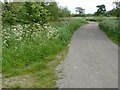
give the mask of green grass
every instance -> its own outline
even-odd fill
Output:
[[[120,19],[114,18],[107,18],[103,20],[102,20],[99,25],[100,27],[107,35],[113,42],[119,45],[120,45],[119,39],[120,37],[120,31],[118,27],[119,25],[118,26],[119,22],[118,20]]]
[[[57,55],[57,56],[61,57],[59,58],[55,56],[53,60],[52,58],[52,61],[45,62],[47,67],[48,68],[41,69],[40,71],[40,69],[36,71],[30,71],[31,73],[28,74],[28,73],[25,74],[24,72],[25,75],[21,75],[5,78],[3,75],[3,88],[5,87],[9,88],[7,87],[12,88],[57,88],[56,85],[56,81],[58,78],[55,73],[55,69],[57,65],[59,65],[62,60],[63,60],[66,55],[68,51],[68,47],[66,48]],[[33,70],[33,69],[37,70],[35,69],[37,68],[33,68],[34,64],[32,67],[29,68]],[[26,75],[30,75],[30,77],[26,78],[25,76]],[[9,83],[8,81],[7,85],[5,82],[7,81],[7,80],[12,82]],[[26,79],[27,82],[21,80]],[[19,81],[22,81],[22,84],[19,83]],[[9,79],[11,78],[14,78],[14,80]]]
[[[54,70],[55,72],[55,67],[60,63],[61,59],[60,60],[56,60],[56,55],[65,49],[69,43],[73,33],[78,27],[82,25],[87,23],[86,20],[78,19],[67,19],[67,20],[56,22],[51,22],[50,25],[42,27],[36,24],[31,27],[31,25],[21,26],[14,26],[10,28],[8,28],[4,27],[3,34],[3,42],[2,57],[3,55],[2,66],[3,80],[4,83],[5,79],[6,78],[15,77],[23,75],[31,75],[31,79],[35,82],[32,85],[32,87],[46,88],[55,87],[56,82],[54,81],[58,78],[55,75]],[[4,85],[4,87],[25,87],[24,85],[19,85],[18,83],[10,85],[8,83],[7,85],[3,83]],[[16,34],[15,32],[14,34],[14,28],[16,28],[17,32],[16,30],[17,34],[19,32],[21,36],[17,37]],[[16,40],[20,37],[22,37],[22,40]],[[31,87],[31,86],[27,85],[26,87]],[[5,41],[8,36],[7,41]],[[31,36],[32,34],[33,36],[33,37]],[[22,33],[20,32],[23,31]],[[24,33],[25,31],[25,35]],[[51,63],[52,61],[52,65]]]

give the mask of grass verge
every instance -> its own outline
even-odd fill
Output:
[[[68,47],[66,48],[62,51],[56,56],[55,56],[53,60],[51,57],[52,61],[50,61],[46,62],[47,66],[47,68],[45,69],[40,70],[40,71],[38,70],[33,73],[28,73],[30,74],[26,73],[26,75],[24,72],[24,75],[21,75],[9,77],[7,78],[3,77],[3,88],[57,88],[56,85],[56,81],[58,78],[55,73],[55,69],[65,57],[68,51]]]
[[[44,25],[44,27],[42,27],[36,24],[30,25],[22,25],[14,26],[10,28],[4,28],[3,31],[3,61],[2,71],[3,75],[3,83],[4,87],[24,88],[31,88],[29,87],[36,88],[54,88],[56,83],[55,81],[57,78],[55,75],[54,70],[55,72],[55,67],[59,64],[64,55],[59,59],[61,60],[56,59],[56,55],[65,49],[70,42],[70,40],[74,31],[79,27],[87,23],[86,20],[80,19],[68,19],[64,21],[55,22],[51,22],[51,24],[49,25]]]
[[[111,40],[118,45],[120,45],[119,38],[120,40],[120,31],[118,27],[119,25],[118,26],[119,22],[119,19],[115,18],[107,18],[103,20],[99,23],[99,25],[102,31],[104,31]]]

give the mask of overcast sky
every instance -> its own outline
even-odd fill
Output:
[[[99,5],[104,4],[106,6],[106,10],[108,11],[112,9],[113,7],[113,3],[111,3],[117,0],[54,0],[59,3],[57,4],[60,6],[65,6],[63,7],[67,6],[69,10],[73,13],[77,13],[75,11],[75,7],[83,7],[81,8],[85,9],[85,13],[93,13],[97,11],[97,10],[96,6]]]

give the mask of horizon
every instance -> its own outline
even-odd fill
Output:
[[[72,1],[74,0],[69,1],[69,4],[67,0],[55,0],[58,4],[59,6],[66,7],[72,12],[70,13],[74,13],[75,14],[76,13],[75,10],[76,7],[83,7],[81,8],[85,9],[85,14],[92,14],[96,12],[97,10],[96,6],[99,5],[100,5],[104,4],[106,7],[106,11],[112,10],[114,7],[113,2],[117,0],[83,0],[85,1],[81,0],[76,0]],[[87,5],[86,3],[87,1]]]

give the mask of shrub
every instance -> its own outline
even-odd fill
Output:
[[[118,27],[118,20],[115,18],[107,18],[103,20],[102,20],[99,25],[100,27],[108,36],[109,37],[114,41],[112,42],[118,43],[116,44],[120,45],[120,41],[119,43],[118,41],[120,37],[120,31]]]
[[[46,10],[43,6],[42,7],[40,3],[30,2],[20,2],[22,3],[18,2],[20,3],[15,2],[11,2],[10,4],[9,2],[7,6],[11,8],[7,10],[3,10],[3,17],[2,21],[3,19],[3,24],[8,24],[12,25],[16,23],[17,22],[28,24],[33,23],[40,23],[38,24],[42,25],[48,22],[50,17],[50,14],[47,9]],[[3,7],[4,9],[6,5],[3,5]],[[16,11],[15,9],[16,7]]]

